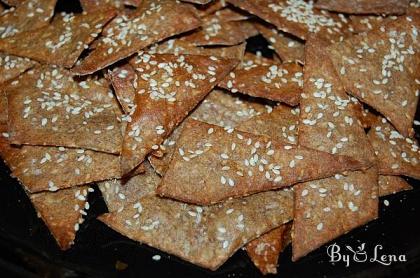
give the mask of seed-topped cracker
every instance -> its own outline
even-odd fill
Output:
[[[403,178],[398,176],[389,176],[379,175],[378,183],[379,185],[379,196],[381,197],[386,196],[397,193],[402,191],[411,190],[414,188]]]
[[[82,187],[67,189],[56,192],[46,192],[29,195],[31,201],[39,216],[44,222],[62,250],[68,250],[74,243],[75,238],[80,226],[84,221],[84,216],[86,215],[89,208],[89,204],[87,200],[87,196],[89,192],[93,192],[93,189],[86,186]]]
[[[390,21],[393,20],[397,19],[399,17],[393,16],[387,16],[387,17],[379,15],[351,15],[350,18],[350,23],[352,30],[352,32],[357,33],[367,32],[376,29]]]
[[[257,29],[262,35],[271,45],[270,45],[281,59],[284,63],[291,62],[296,62],[303,63],[304,57],[304,44],[300,40],[278,30],[274,27],[269,26],[265,24],[257,23],[255,25]]]
[[[417,74],[420,70],[420,59],[417,53],[420,49],[420,41],[417,37],[420,24],[420,18],[404,16],[375,30],[355,36],[330,47],[330,56],[347,92],[352,94],[375,109],[389,119],[399,132],[406,137],[412,134],[412,124],[418,101],[420,82]]]
[[[6,54],[2,53],[0,53],[0,84],[4,83],[15,78],[20,75],[20,74],[33,67],[37,64],[36,62],[29,59]]]
[[[74,68],[73,72],[77,74],[83,75],[92,73],[104,68],[137,52],[154,43],[174,35],[194,29],[201,25],[201,21],[196,14],[194,8],[186,4],[171,0],[145,0],[139,9],[131,15],[120,15],[110,22],[105,29],[99,42],[91,53]]]
[[[419,145],[416,139],[405,137],[396,130],[394,128],[386,119],[381,118],[374,124],[368,134],[369,140],[375,151],[377,157],[379,172],[384,175],[401,175],[408,176],[413,178],[420,179],[420,150]]]
[[[334,14],[328,12],[315,9],[312,1],[298,0],[226,0],[231,4],[257,16],[274,25],[280,30],[291,34],[301,39],[306,40],[309,34],[313,33],[317,33],[319,37],[332,41],[339,41],[341,37],[347,33],[347,21],[343,16]]]
[[[339,12],[353,14],[404,14],[408,7],[410,0],[320,0],[316,2],[315,7],[319,9],[323,9],[335,12]]]
[[[122,142],[120,127],[117,117],[113,96],[109,96],[109,86],[97,80],[89,79],[82,81],[75,81],[68,71],[58,68],[45,66],[36,68],[25,73],[5,88],[8,100],[8,124],[10,136],[10,143],[15,144],[44,145],[81,148],[113,153],[120,153]]]
[[[131,114],[124,138],[122,154],[122,173],[127,173],[144,160],[147,154],[153,150],[157,150],[165,138],[169,136],[174,129],[188,114],[212,89],[238,63],[234,60],[227,60],[206,56],[159,54],[154,55],[142,53],[130,61],[138,75],[135,102],[136,107]]]
[[[134,102],[136,91],[134,87],[134,83],[138,78],[136,73],[133,68],[130,64],[126,64],[115,68],[111,71],[109,71],[107,76],[111,83],[114,89],[117,98],[123,110],[126,114],[130,113],[134,107]]]
[[[14,35],[21,32],[32,30],[42,27],[47,25],[54,14],[54,10],[57,0],[21,0],[22,3],[17,7],[10,8],[10,9],[3,12],[0,16],[0,38],[3,39]],[[33,39],[32,35],[29,37]]]
[[[377,217],[378,209],[378,176],[376,167],[372,167],[375,163],[375,156],[372,148],[363,129],[352,110],[350,97],[345,92],[325,50],[326,46],[324,42],[309,39],[305,48],[304,94],[302,93],[299,132],[299,145],[330,153],[334,155],[346,155],[361,162],[369,170],[349,172],[343,175],[339,174],[330,178],[298,184],[294,186],[295,200],[295,215],[293,225],[293,260],[297,260],[327,242]]]
[[[287,223],[275,229],[248,243],[245,247],[246,252],[254,264],[264,275],[277,273],[278,262],[280,253],[287,247],[291,240],[291,223]]]
[[[48,64],[53,64],[63,66],[69,68],[73,66],[84,49],[88,48],[89,44],[100,34],[104,25],[115,16],[115,11],[107,10],[109,11],[98,12],[91,14],[71,15],[73,14],[63,14],[55,18],[51,24],[38,29],[20,33],[16,35],[0,40],[0,50],[10,54],[30,58]]]
[[[255,65],[238,68],[231,72],[219,85],[219,86],[228,90],[233,93],[240,92],[255,97],[259,97],[275,101],[283,102],[293,106],[297,105],[300,99],[300,95],[302,88],[302,77],[303,75],[301,66],[295,63],[281,64],[274,62],[270,65]]]
[[[359,169],[362,164],[345,156],[336,156],[326,153],[302,147],[287,145],[266,136],[237,131],[232,128],[225,128],[190,119],[185,125],[181,135],[176,144],[176,151],[167,171],[157,191],[161,196],[168,197],[190,203],[201,204],[210,204],[219,202],[232,197],[236,198],[260,192],[292,185],[300,182],[327,177],[343,171]]]
[[[108,213],[99,217],[102,222],[118,232],[132,239],[172,254],[197,265],[214,270],[221,265],[243,245],[262,234],[291,220],[292,214],[293,198],[291,192],[282,190],[278,191],[261,193],[238,200],[230,200],[218,205],[201,207],[187,204],[154,196],[139,198],[137,202],[125,206],[121,212]]]
[[[133,7],[138,7],[142,4],[142,0],[80,0],[80,3],[84,11],[89,12],[87,13],[96,12],[99,10],[106,9],[110,7],[116,8],[119,9],[124,9],[125,5]]]
[[[180,0],[182,1],[191,3],[196,4],[203,5],[208,4],[213,0]]]

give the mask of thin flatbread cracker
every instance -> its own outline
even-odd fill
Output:
[[[109,71],[107,77],[110,81],[114,89],[117,98],[123,110],[126,114],[130,113],[134,107],[134,102],[136,91],[133,84],[137,78],[136,73],[130,64],[126,64],[122,66],[114,68],[112,71]]]
[[[120,15],[110,22],[104,30],[103,35],[93,51],[72,70],[76,74],[83,75],[90,74],[104,68],[137,52],[154,43],[164,39],[196,28],[201,25],[201,21],[198,17],[193,7],[171,0],[145,0],[141,7],[134,13],[130,15]]]
[[[335,67],[347,91],[372,107],[390,120],[400,133],[405,136],[412,134],[412,125],[418,101],[420,84],[417,74],[420,70],[420,56],[416,54],[420,51],[420,41],[417,37],[417,33],[420,26],[420,17],[410,17],[404,16],[373,31],[361,34],[331,46],[329,53]]]
[[[3,127],[5,132],[7,132],[7,125],[8,117],[7,108],[8,104],[7,103],[7,99],[5,94],[4,91],[0,90],[0,126]],[[2,131],[3,133],[3,130],[1,130]]]
[[[205,5],[202,5],[196,6],[199,16],[203,18],[204,17],[214,13],[217,11],[222,9],[226,7],[227,5],[225,0],[215,0]]]
[[[154,55],[143,53],[129,61],[138,73],[137,86],[138,90],[135,100],[136,108],[133,112],[129,121],[123,143],[121,168],[124,174],[128,172],[141,163],[152,150],[157,150],[165,138],[169,136],[176,126],[199,104],[218,82],[238,63],[234,60],[225,60],[214,57],[185,55],[158,54]]]
[[[89,13],[97,12],[99,10],[109,8],[109,7],[113,7],[119,9],[123,9],[125,5],[134,7],[138,7],[142,4],[142,0],[79,0],[83,10]]]
[[[253,240],[246,245],[245,249],[248,255],[254,264],[260,271],[263,275],[272,274],[277,274],[278,261],[280,253],[287,247],[291,240],[291,223],[281,225],[281,226],[263,235],[258,238]]]
[[[323,9],[335,12],[347,13],[352,14],[395,14],[397,15],[401,14],[405,14],[409,4],[409,0],[320,0],[316,2],[315,7],[319,9]]]
[[[212,1],[214,0],[182,0],[183,2],[187,2],[195,4],[203,5],[208,4]]]
[[[240,21],[249,19],[249,15],[245,13],[240,10],[235,10],[230,7],[225,7],[227,8],[224,8],[215,12],[214,15],[215,16],[221,21],[223,22]]]
[[[321,11],[314,8],[313,1],[295,0],[228,0],[226,1],[237,7],[257,16],[274,25],[280,30],[293,35],[305,41],[310,33],[317,33],[318,36],[329,41],[339,41],[342,36],[347,33],[347,23],[344,18],[326,11]]]
[[[412,190],[413,188],[404,178],[397,176],[387,176],[379,175],[378,183],[379,185],[379,196],[382,197],[394,194],[403,191]]]
[[[48,64],[59,65],[68,68],[73,66],[82,52],[101,32],[103,26],[115,16],[115,12],[111,10],[96,13],[92,14],[87,14],[75,15],[69,14],[56,17],[51,24],[38,29],[20,33],[16,35],[0,40],[0,50],[9,54],[25,57]]]
[[[354,170],[361,167],[359,162],[344,156],[336,156],[307,148],[287,145],[266,136],[258,135],[237,131],[232,128],[225,128],[190,119],[185,125],[181,135],[176,144],[176,151],[167,171],[157,190],[158,194],[185,202],[197,204],[213,204],[229,198],[237,198],[255,193],[279,188],[305,181],[327,177],[346,170]]]
[[[0,38],[3,39],[25,31],[34,30],[41,27],[46,26],[54,14],[54,10],[57,0],[27,0],[22,2],[18,7],[7,10],[1,14],[0,19]],[[32,40],[34,38],[31,36]]]
[[[190,205],[167,199],[151,196],[141,198],[135,203],[127,206],[120,212],[108,213],[98,218],[111,228],[132,239],[177,256],[196,265],[214,270],[220,266],[243,245],[262,234],[291,220],[293,201],[291,191],[280,191],[259,193],[239,200],[229,200],[219,205],[204,207]]]
[[[62,190],[56,192],[46,192],[29,195],[31,201],[39,216],[44,222],[50,231],[59,246],[63,250],[68,250],[74,243],[75,238],[80,225],[84,220],[84,215],[86,215],[89,208],[89,204],[87,200],[88,191],[92,193],[93,189],[86,186]]]
[[[2,53],[0,53],[0,84],[2,84],[19,76],[20,74],[33,67],[37,64],[36,62],[29,59],[6,54]]]
[[[284,63],[292,62],[296,62],[303,63],[304,57],[304,44],[300,41],[291,37],[291,36],[278,30],[274,27],[271,27],[265,24],[257,23],[255,25],[257,29],[262,35],[271,45],[274,50]]]
[[[397,19],[399,17],[394,16],[390,16],[386,17],[378,15],[351,15],[350,18],[350,23],[352,30],[352,32],[357,33],[367,32],[376,29],[390,21],[393,20]]]
[[[405,137],[395,130],[392,125],[383,118],[377,121],[372,127],[368,134],[369,141],[374,149],[378,162],[379,173],[385,175],[401,175],[411,177],[416,179],[420,179],[420,150],[419,145],[416,139]]]
[[[293,106],[298,105],[300,98],[300,94],[302,90],[302,77],[303,75],[301,66],[293,63],[285,64],[272,63],[271,65],[256,65],[252,67],[239,68],[230,73],[222,82],[217,85],[234,93],[239,92],[255,97],[259,97],[275,101],[283,102]]]
[[[8,100],[9,119],[8,123],[11,143],[16,144],[43,145],[71,147],[89,149],[112,153],[120,153],[122,142],[120,127],[117,117],[114,99],[109,96],[109,86],[104,84],[99,81],[91,79],[79,82],[73,79],[69,72],[63,69],[45,66],[36,68],[25,73],[5,88]]]
[[[372,220],[378,216],[378,176],[376,167],[372,167],[375,163],[375,156],[372,148],[363,129],[352,110],[351,99],[347,96],[331,63],[325,50],[325,43],[309,39],[305,48],[304,94],[302,94],[299,131],[299,145],[307,147],[337,155],[346,155],[361,162],[369,170],[349,172],[344,175],[336,175],[330,178],[302,183],[294,186],[295,200],[295,216],[293,224],[293,260],[295,261],[324,244],[351,230]]]

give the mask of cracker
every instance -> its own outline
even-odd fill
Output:
[[[154,43],[164,39],[196,28],[200,26],[201,22],[195,12],[194,7],[171,0],[145,0],[141,7],[137,11],[130,15],[121,15],[117,17],[108,24],[103,33],[103,35],[93,51],[73,69],[74,74],[84,75],[92,73],[104,68],[137,52]]]
[[[187,2],[195,4],[204,5],[209,3],[213,0],[182,0],[183,2]]]
[[[181,55],[161,54],[152,55],[148,54],[140,54],[130,62],[138,73],[137,86],[138,91],[135,100],[136,109],[132,112],[123,143],[121,168],[123,173],[127,173],[145,159],[146,155],[153,150],[157,150],[159,146],[171,133],[174,129],[198,104],[227,73],[238,63],[234,60],[224,60],[213,57],[188,55],[188,56]]]
[[[89,204],[87,200],[88,191],[92,193],[93,189],[86,186],[68,189],[52,193],[50,192],[46,192],[29,195],[31,201],[39,216],[44,222],[50,231],[59,246],[63,250],[68,250],[74,243],[75,238],[80,225],[84,222],[84,215],[86,215],[89,208]]]
[[[10,6],[17,6],[23,1],[19,0],[2,0],[2,2]]]
[[[4,83],[15,78],[20,75],[20,74],[33,67],[37,64],[36,62],[26,58],[16,57],[18,56],[9,55],[2,53],[0,53],[0,84]]]
[[[80,3],[84,11],[91,13],[96,12],[99,10],[104,9],[111,7],[119,9],[124,9],[124,5],[135,7],[139,7],[141,5],[142,1],[143,0],[80,0]]]
[[[25,73],[5,88],[8,100],[10,142],[14,144],[44,145],[83,148],[112,153],[120,153],[122,141],[120,127],[115,109],[115,101],[113,96],[109,96],[109,86],[104,84],[99,81],[91,79],[84,81],[75,81],[67,70],[46,66],[36,68]]]
[[[399,175],[408,176],[413,178],[420,179],[420,151],[417,139],[405,137],[395,130],[392,125],[383,118],[377,121],[372,127],[368,134],[369,140],[374,149],[377,156],[379,173],[385,175]]]
[[[397,19],[397,17],[391,16],[386,17],[378,15],[351,15],[350,18],[351,25],[353,33],[358,33],[367,32],[376,29],[390,21],[393,20]]]
[[[274,27],[269,26],[265,24],[257,23],[255,25],[257,29],[268,42],[269,42],[276,53],[281,59],[284,63],[291,62],[296,62],[303,63],[304,57],[304,44],[299,40],[289,35],[278,30]]]
[[[100,220],[116,231],[132,239],[179,257],[194,264],[213,270],[217,269],[222,264],[241,247],[249,241],[291,220],[292,214],[293,198],[290,191],[274,191],[261,193],[238,200],[231,200],[215,206],[201,207],[190,205],[167,199],[151,196],[139,198],[137,203],[128,205],[120,212],[109,213],[99,217]]]
[[[353,14],[405,14],[409,4],[409,0],[320,0],[316,2],[315,7],[319,9],[329,10],[329,11],[346,13]]]
[[[420,22],[420,17],[408,17],[404,16],[370,32],[358,35],[330,47],[330,55],[334,65],[347,91],[369,105],[389,119],[402,135],[407,136],[412,133],[412,125],[418,101],[419,89],[419,81],[417,75],[420,69],[420,56],[415,54],[420,50],[420,42],[416,37]]]
[[[251,37],[256,36],[258,32],[252,23],[248,21],[224,21],[216,16],[210,16],[203,19],[204,22],[200,30],[182,38],[195,45],[200,46],[226,45],[224,46],[236,45],[242,43]]]
[[[186,124],[176,145],[176,151],[167,172],[157,190],[160,195],[195,204],[210,204],[219,202],[231,197],[241,197],[254,193],[288,186],[305,181],[327,177],[346,170],[354,170],[361,167],[359,162],[344,156],[336,156],[307,148],[285,145],[278,141],[265,136],[236,131],[231,128],[225,128],[190,119]]]
[[[235,6],[255,15],[274,25],[280,30],[291,34],[305,41],[310,33],[317,33],[318,37],[333,41],[339,41],[342,36],[347,32],[347,23],[345,18],[325,11],[316,10],[313,5],[313,1],[295,0],[228,0],[228,2]]]
[[[263,275],[272,274],[277,274],[277,270],[279,257],[280,253],[287,247],[291,240],[291,223],[281,225],[281,226],[263,235],[258,238],[253,240],[246,245],[245,249],[248,255],[254,264],[260,271]]]
[[[73,66],[82,52],[101,32],[103,26],[115,16],[115,11],[107,10],[109,11],[98,12],[91,14],[72,15],[72,14],[63,15],[56,17],[50,25],[38,29],[20,33],[2,40],[0,40],[0,50],[6,53],[33,59],[42,63],[59,65],[68,68]]]
[[[204,17],[211,14],[215,13],[217,11],[222,9],[227,6],[225,0],[215,0],[205,5],[196,6],[197,10],[198,13],[200,17]]]
[[[410,190],[414,189],[413,188],[406,180],[401,177],[397,176],[389,176],[379,175],[378,183],[379,185],[379,196],[381,197],[386,196],[397,193],[403,191]]]
[[[233,93],[240,92],[255,97],[259,97],[275,101],[283,102],[293,106],[297,105],[300,99],[300,95],[302,88],[302,67],[294,63],[284,64],[273,63],[270,65],[254,65],[250,67],[237,68],[218,85],[221,87],[231,91]]]
[[[110,81],[114,89],[117,98],[124,112],[127,114],[134,108],[134,101],[136,92],[133,84],[137,78],[136,73],[130,64],[126,64],[115,68],[111,71],[109,71],[107,77]]]
[[[378,214],[378,176],[376,167],[372,167],[375,163],[375,158],[373,150],[362,127],[353,112],[350,98],[346,94],[332,65],[325,50],[325,42],[309,39],[305,48],[304,94],[302,93],[299,132],[299,145],[330,153],[336,155],[346,155],[362,163],[369,170],[349,172],[344,175],[336,175],[330,178],[303,183],[294,186],[295,200],[295,214],[292,239],[293,243],[293,261],[297,260],[315,249],[345,233],[376,218]]]
[[[0,38],[3,39],[25,31],[34,30],[41,27],[46,26],[54,14],[54,10],[57,0],[27,0],[22,3],[18,7],[7,10],[0,16]],[[31,36],[32,39],[35,38]]]
[[[4,126],[5,128],[4,132],[5,130],[7,133],[7,125],[8,117],[7,108],[8,104],[7,103],[7,99],[5,94],[4,91],[0,90],[0,126]]]
[[[223,22],[240,21],[249,19],[249,14],[247,14],[243,12],[240,10],[235,10],[230,7],[225,7],[227,8],[224,8],[215,12],[214,15],[216,17],[220,20],[219,21]]]

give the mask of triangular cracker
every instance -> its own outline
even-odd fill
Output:
[[[371,166],[375,164],[375,158],[373,150],[362,127],[353,112],[350,98],[345,92],[332,65],[325,50],[325,42],[309,39],[305,48],[304,94],[302,93],[299,132],[299,145],[305,146],[337,155],[346,155],[361,162],[369,170],[351,172],[326,179],[318,180],[294,185],[295,201],[295,213],[293,231],[293,260],[297,260],[327,242],[363,224],[376,218],[378,213],[378,179],[377,169]]]
[[[403,178],[398,176],[389,176],[379,175],[378,183],[379,185],[379,196],[381,197],[386,196],[397,193],[402,191],[411,190],[414,188]]]
[[[115,16],[115,11],[107,10],[109,11],[98,12],[91,14],[72,15],[72,14],[63,15],[56,17],[50,25],[38,29],[20,33],[2,40],[0,40],[0,50],[10,54],[30,58],[39,61],[43,63],[59,65],[69,68],[73,66],[82,52],[100,33],[104,25]]]
[[[104,68],[135,53],[152,44],[174,35],[188,31],[200,26],[201,22],[197,16],[193,7],[171,0],[146,0],[137,11],[129,16],[123,15],[119,16],[107,25],[99,42],[93,51],[73,69],[74,73],[82,75],[89,74]]]
[[[301,39],[306,40],[310,33],[317,33],[317,35],[330,41],[339,41],[342,36],[347,32],[346,25],[346,21],[343,17],[324,11],[316,10],[313,5],[313,1],[297,0],[226,0],[231,4],[257,16],[274,25],[280,30],[291,34]]]
[[[290,105],[294,106],[298,104],[300,99],[300,95],[302,88],[302,67],[294,63],[284,64],[279,64],[274,62],[270,65],[254,65],[251,67],[237,68],[227,76],[225,78],[219,85],[221,87],[229,90],[234,93],[239,92],[255,97],[259,97],[276,101],[284,102]]]
[[[319,9],[323,9],[335,12],[339,12],[353,14],[403,14],[406,12],[410,0],[320,0],[316,2],[315,7]]]
[[[122,154],[122,173],[127,173],[144,160],[147,154],[153,150],[157,150],[161,143],[188,114],[237,63],[235,60],[223,60],[215,57],[184,55],[159,54],[153,55],[144,53],[131,60],[132,65],[138,73],[136,98],[135,103],[136,108],[131,115],[124,139]]]
[[[22,73],[31,68],[37,64],[36,62],[26,58],[16,57],[18,56],[9,55],[2,53],[0,53],[0,84],[4,83],[15,78],[21,74]]]
[[[281,225],[281,226],[271,231],[248,243],[245,247],[246,252],[254,264],[264,275],[277,273],[278,261],[280,253],[287,247],[291,240],[291,223]]]
[[[151,196],[141,198],[134,204],[126,205],[121,212],[108,213],[98,218],[113,229],[130,238],[179,257],[197,265],[214,270],[221,265],[243,245],[262,234],[291,220],[293,201],[291,192],[282,190],[273,192],[266,192],[247,197],[239,200],[231,200],[215,206],[199,207],[167,199]]]
[[[420,58],[417,54],[420,50],[420,40],[416,37],[420,26],[420,17],[410,17],[404,16],[368,33],[363,33],[330,47],[330,55],[336,69],[347,91],[374,108],[388,118],[401,134],[408,137],[412,132],[412,124],[418,101],[420,84],[417,74],[420,70]]]
[[[134,82],[136,81],[137,77],[136,73],[131,65],[127,64],[120,67],[117,67],[108,73],[107,77],[110,81],[114,89],[117,98],[123,110],[126,114],[130,113],[134,107],[134,103],[135,95],[136,91],[134,87]]]
[[[48,24],[54,13],[54,10],[57,0],[25,0],[27,1],[20,0],[23,2],[18,7],[7,10],[0,16],[0,38],[4,39],[5,38],[9,37],[21,32],[32,30],[42,27]],[[32,39],[34,38],[30,36]]]
[[[289,186],[299,182],[328,177],[343,171],[359,169],[362,165],[354,160],[344,156],[336,156],[311,149],[283,144],[279,141],[263,136],[237,131],[231,128],[225,128],[193,120],[188,120],[176,145],[176,151],[167,172],[157,190],[160,195],[195,204],[210,204],[219,202],[231,197],[240,197],[263,191]]]
[[[115,109],[115,101],[113,95],[109,96],[109,87],[99,81],[91,79],[78,82],[72,78],[68,71],[57,68],[44,66],[36,68],[27,72],[11,83],[5,90],[8,100],[10,142],[14,144],[45,145],[60,146],[82,148],[114,153],[120,153],[122,144],[120,127]]]
[[[82,187],[62,190],[53,193],[49,192],[33,194],[29,195],[31,201],[36,210],[38,215],[44,222],[62,250],[68,250],[74,243],[75,238],[80,225],[84,220],[83,218],[89,208],[89,204],[87,200],[88,191],[92,193],[93,189],[86,186]]]
[[[372,127],[368,134],[369,140],[373,147],[377,156],[379,172],[384,175],[402,175],[420,179],[420,150],[419,145],[416,139],[405,137],[395,130],[392,125],[383,118],[377,121]]]

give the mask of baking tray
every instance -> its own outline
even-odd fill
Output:
[[[89,196],[90,210],[86,220],[80,227],[74,246],[68,251],[60,251],[45,225],[37,216],[28,198],[19,183],[11,177],[8,169],[1,161],[0,169],[0,277],[257,277],[261,276],[244,251],[240,250],[218,270],[213,272],[200,268],[155,249],[140,244],[118,234],[96,219],[97,216],[108,211],[98,189]],[[415,189],[380,199],[379,219],[355,230],[322,247],[295,263],[291,262],[291,250],[290,246],[281,254],[277,277],[338,277],[420,277],[420,228],[418,224],[420,217],[420,182],[412,179],[408,181]],[[345,246],[350,245],[354,250],[363,243],[370,259],[373,255],[375,246],[382,245],[383,249],[378,253],[389,255],[406,255],[406,262],[395,262],[388,266],[375,262],[350,262],[348,268],[344,262],[331,263],[326,248],[334,242],[347,254]],[[272,52],[267,48],[267,42],[259,36],[249,40],[247,48],[251,52],[261,51],[264,56],[271,56]],[[70,0],[60,0],[55,11],[81,12],[78,1]],[[151,259],[156,253],[162,258],[158,261]],[[384,200],[389,201],[389,206],[384,206]],[[419,111],[415,119],[420,119]],[[420,133],[417,128],[417,137]]]

